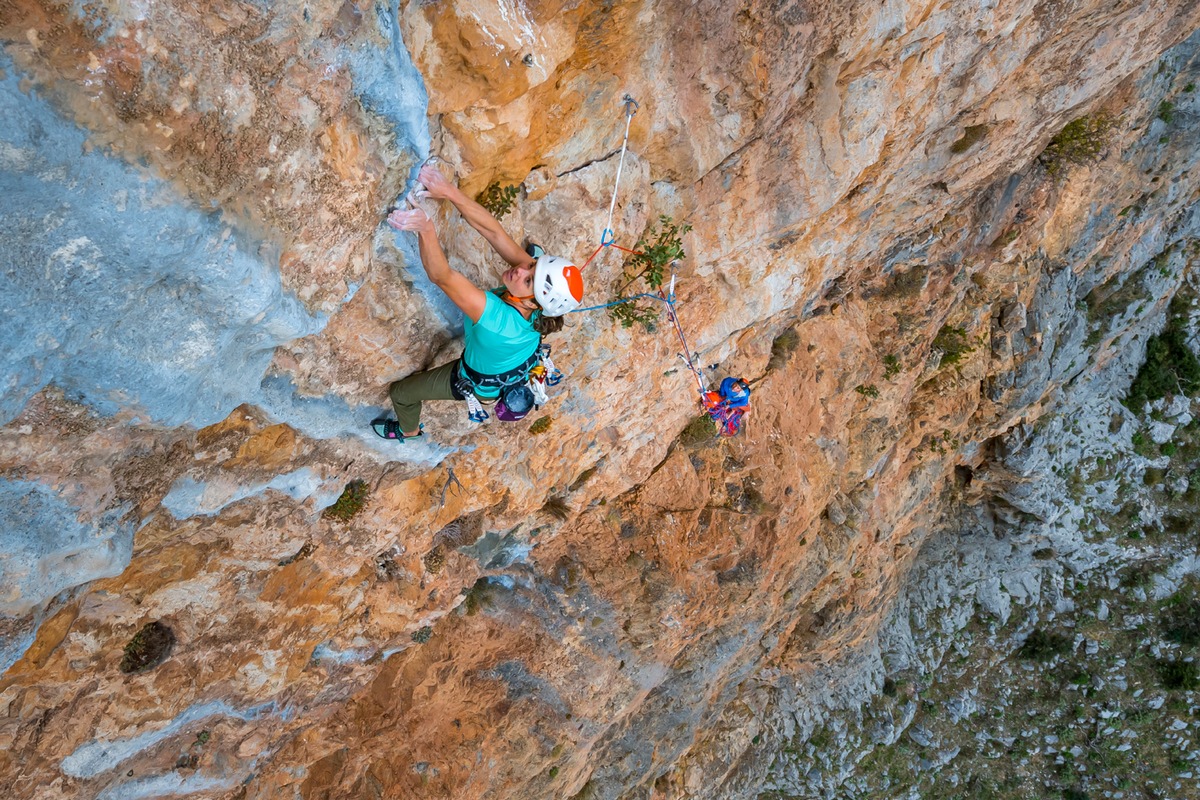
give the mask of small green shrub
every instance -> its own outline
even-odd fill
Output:
[[[943,367],[956,364],[962,361],[967,354],[971,353],[975,349],[969,343],[966,332],[962,327],[943,325],[934,339],[932,343],[933,348],[942,351],[942,356],[939,362],[939,367]]]
[[[879,397],[880,393],[877,387],[871,383],[867,385],[860,385],[854,388],[856,392],[865,397],[875,399]]]
[[[519,185],[502,186],[497,182],[492,182],[476,197],[476,201],[498,219],[502,219],[510,211],[515,200],[519,194],[520,189]]]
[[[1081,165],[1090,163],[1098,157],[1107,141],[1107,137],[1114,124],[1111,117],[1103,112],[1082,117],[1069,123],[1052,139],[1039,157],[1040,161],[1051,175],[1058,175],[1071,165]]]
[[[1128,567],[1122,572],[1120,580],[1120,586],[1127,588],[1141,588],[1146,589],[1153,585],[1153,577],[1155,573],[1152,566],[1143,562],[1139,562]]]
[[[1156,117],[1165,123],[1169,124],[1173,122],[1175,117],[1175,106],[1173,102],[1163,100],[1160,104],[1156,112]]]
[[[986,137],[988,130],[988,126],[984,124],[965,126],[962,137],[955,141],[950,148],[950,152],[954,154],[961,154]]]
[[[621,277],[613,284],[613,301],[626,300],[626,292],[640,280],[651,291],[658,290],[662,287],[672,262],[684,258],[682,237],[692,230],[691,225],[674,223],[670,216],[661,215],[656,224],[651,224],[641,236],[633,249],[638,252],[628,259],[623,268]],[[654,332],[660,309],[649,300],[630,300],[610,307],[609,315],[627,329],[638,323],[649,332]]]
[[[344,522],[348,521],[362,511],[366,504],[371,491],[365,481],[359,480],[352,480],[347,484],[335,503],[324,510],[322,516],[328,519],[334,519]]]
[[[478,579],[469,590],[465,590],[462,608],[466,615],[473,616],[481,610],[492,607],[496,599],[496,588],[486,576]]]
[[[1200,596],[1195,583],[1188,583],[1165,602],[1160,621],[1164,637],[1169,641],[1190,647],[1200,644]]]
[[[885,368],[883,376],[885,380],[890,380],[900,373],[901,367],[898,357],[893,354],[884,355],[883,362]]]
[[[1177,452],[1178,446],[1175,442],[1167,442],[1160,445],[1160,450],[1161,454],[1169,457],[1174,455]]]
[[[1194,82],[1190,82],[1183,87],[1182,91],[1186,93],[1190,93],[1195,91],[1196,85]]]
[[[122,673],[130,674],[146,672],[164,662],[169,656],[177,640],[172,630],[160,621],[155,620],[141,628],[125,646],[119,668]]]
[[[548,415],[540,418],[533,422],[529,428],[529,433],[535,435],[539,435],[546,432],[551,428],[552,422],[552,418]]]
[[[568,487],[568,492],[575,492],[584,486],[599,470],[601,464],[597,464],[582,471]]]
[[[1200,387],[1200,361],[1187,345],[1185,323],[1187,310],[1185,302],[1177,296],[1172,302],[1168,315],[1168,322],[1163,332],[1152,337],[1147,344],[1146,359],[1130,387],[1123,402],[1132,411],[1141,412],[1145,404],[1171,394],[1193,395]]]
[[[1161,659],[1156,662],[1155,666],[1161,685],[1168,690],[1194,690],[1200,683],[1200,676],[1194,663],[1181,661],[1170,661]]]
[[[427,625],[412,633],[411,637],[414,642],[418,644],[423,644],[429,641],[432,635],[432,627]]]
[[[1021,658],[1029,660],[1047,661],[1056,656],[1066,655],[1070,653],[1072,648],[1072,638],[1059,633],[1049,633],[1039,628],[1033,631],[1017,651],[1017,655]]]

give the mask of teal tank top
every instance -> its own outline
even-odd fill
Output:
[[[477,372],[490,375],[500,374],[518,367],[530,358],[537,349],[541,340],[540,334],[533,329],[531,321],[524,318],[520,312],[502,300],[493,291],[486,293],[485,309],[478,322],[474,322],[468,317],[464,317],[464,358],[468,366]]]

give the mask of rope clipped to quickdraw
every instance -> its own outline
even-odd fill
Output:
[[[619,188],[619,184],[623,169],[623,164],[627,150],[628,140],[631,123],[640,106],[630,95],[626,94],[623,98],[626,116],[626,122],[624,136],[612,195],[605,225],[600,236],[600,244],[584,263],[580,270],[585,268],[605,247],[612,247],[630,253],[635,252],[615,244],[615,234],[612,228],[612,221]]]
[[[679,320],[676,307],[675,286],[677,261],[671,261],[672,274],[668,290],[651,293],[643,293],[602,304],[576,309],[569,313],[577,313],[608,308],[643,298],[656,300],[665,303],[668,317],[683,349],[679,355],[695,378],[701,403],[716,425],[718,434],[724,436],[733,436],[739,432],[742,418],[749,410],[749,385],[741,378],[725,378],[717,391],[708,391],[702,370],[697,364]],[[606,248],[610,247],[635,256],[645,254],[616,244],[612,223],[632,119],[640,105],[626,93],[623,99],[625,104],[626,124],[617,173],[606,221],[600,237],[600,244],[584,263],[581,269],[585,268]]]

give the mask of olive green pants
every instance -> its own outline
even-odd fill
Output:
[[[459,362],[457,359],[439,367],[413,374],[390,385],[389,393],[401,431],[407,433],[412,433],[418,430],[423,400],[461,400],[452,390],[451,381]]]

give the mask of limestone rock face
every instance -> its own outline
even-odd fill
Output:
[[[950,608],[945,625],[964,624],[972,599],[1002,617],[1015,592],[1051,591],[994,535],[954,569],[942,532],[956,519],[1052,518],[1059,500],[1039,484],[1038,420],[1058,410],[1110,413],[1198,253],[1197,3],[561,3],[105,3],[0,0],[0,190],[5,195],[0,474],[0,786],[9,797],[725,798],[836,791],[838,774],[815,774],[781,744],[811,731],[829,709],[854,708],[883,683],[883,657],[933,665],[946,642],[915,624],[931,608]],[[597,249],[618,169],[626,93],[637,100],[611,228],[628,247],[662,214],[692,224],[676,286],[679,319],[708,374],[756,379],[752,411],[742,436],[721,442],[689,435],[698,397],[669,322],[625,328],[601,311],[576,315],[549,342],[569,378],[541,411],[520,424],[472,425],[456,403],[429,404],[424,439],[397,446],[369,433],[390,381],[458,355],[461,316],[423,275],[413,241],[382,222],[430,149],[466,191],[522,184],[505,228],[582,262]],[[482,286],[497,283],[501,262],[452,210],[427,205],[452,265]],[[1050,165],[1037,157],[1065,124],[1086,115],[1109,120],[1100,151],[1083,165]],[[591,303],[608,301],[623,271],[620,251],[605,249],[584,270]],[[154,621],[171,629],[174,645],[155,654],[139,632]],[[992,572],[1001,562],[1025,577],[999,588]],[[896,741],[912,714],[878,731],[878,742]],[[337,499],[350,487],[367,497],[357,512]]]

